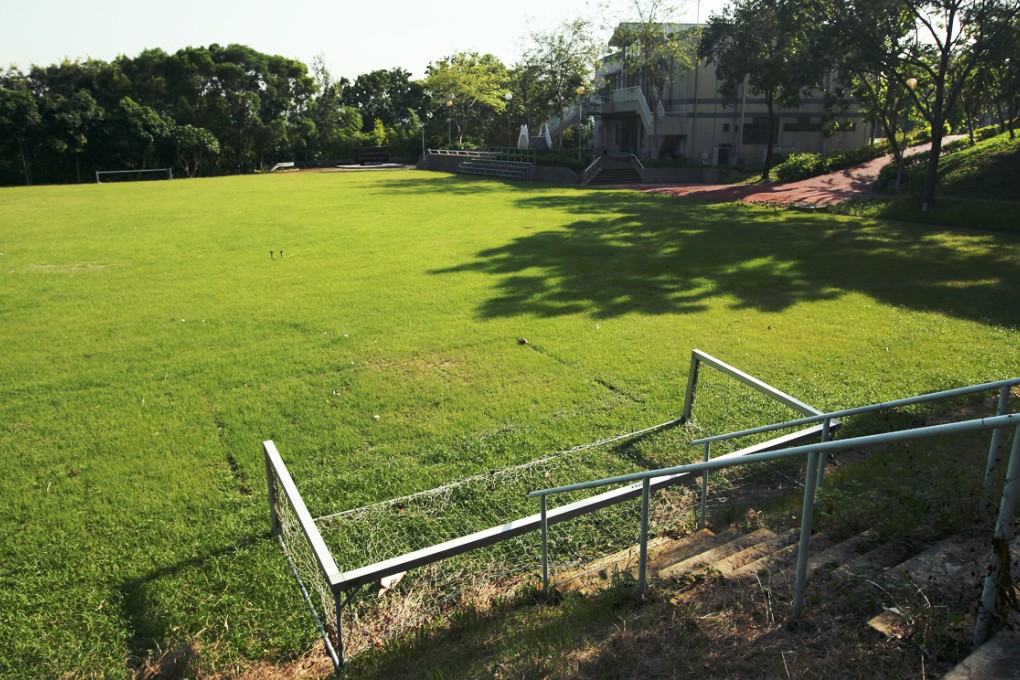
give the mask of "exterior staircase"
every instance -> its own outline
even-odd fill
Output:
[[[629,184],[640,184],[642,179],[639,173],[631,167],[624,168],[603,168],[593,179],[588,182],[588,186],[599,186]]]
[[[839,606],[840,594],[848,592],[846,584],[864,579],[882,590],[909,583],[962,617],[970,615],[979,596],[989,552],[988,541],[970,534],[953,536],[917,553],[917,543],[911,540],[881,541],[875,532],[867,531],[838,541],[823,533],[813,534],[808,562],[808,591],[816,594],[814,607]],[[791,582],[796,569],[798,530],[777,531],[761,528],[747,533],[731,529],[716,533],[706,529],[678,538],[659,536],[648,541],[648,579],[670,579],[676,583],[692,585],[714,579],[752,584]],[[588,594],[600,591],[621,578],[637,578],[638,550],[637,545],[585,565],[556,572],[550,582],[555,588]],[[1003,631],[958,665],[946,678],[984,678],[994,680],[1020,677],[1020,638],[1016,632]],[[866,624],[888,639],[901,639],[913,634],[911,618],[894,606],[877,612]],[[1011,559],[1010,566],[1014,582],[1020,582],[1020,559]],[[1020,535],[1010,543],[1010,555],[1020,553]],[[679,604],[688,594],[683,587],[672,601]],[[975,676],[974,667],[982,670]]]
[[[640,184],[644,180],[631,159],[611,156],[603,156],[598,160],[597,173],[587,178],[584,184],[588,186],[598,186]]]

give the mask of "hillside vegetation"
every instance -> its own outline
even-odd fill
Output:
[[[924,153],[905,164],[900,196],[855,201],[836,208],[836,212],[942,226],[953,226],[1020,233],[1020,221],[1016,214],[1017,188],[1020,184],[1020,139],[1010,139],[1008,134],[1001,134],[943,156],[940,165],[940,179],[937,204],[922,211],[920,192],[924,182]],[[883,169],[882,177],[888,179],[895,176],[895,167]]]

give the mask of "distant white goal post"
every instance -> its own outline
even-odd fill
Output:
[[[160,168],[148,169],[97,171],[95,173],[97,183],[109,182],[134,181],[147,181],[152,180],[173,179],[171,168]]]

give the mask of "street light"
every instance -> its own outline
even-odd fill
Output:
[[[448,147],[452,147],[452,109],[453,103],[452,98],[446,101],[447,112],[448,130]]]
[[[578,161],[581,157],[582,130],[581,130],[583,111],[583,95],[585,94],[585,90],[584,86],[578,86],[575,91],[578,96],[578,106],[579,108],[577,133],[578,137]]]
[[[506,109],[507,113],[507,128],[508,142],[507,146],[508,148],[512,147],[511,137],[510,116],[510,103],[513,98],[513,93],[509,91],[505,93],[504,97],[507,103]]]

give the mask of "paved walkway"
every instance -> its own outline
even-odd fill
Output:
[[[658,193],[684,197],[691,197],[716,202],[742,201],[760,203],[805,204],[819,207],[838,204],[850,199],[875,195],[873,187],[882,167],[893,158],[889,155],[833,173],[798,181],[769,184],[703,185],[680,185],[638,189],[650,193]],[[930,143],[907,149],[904,155],[911,155],[930,149]],[[960,136],[949,136],[944,139],[944,144]]]

